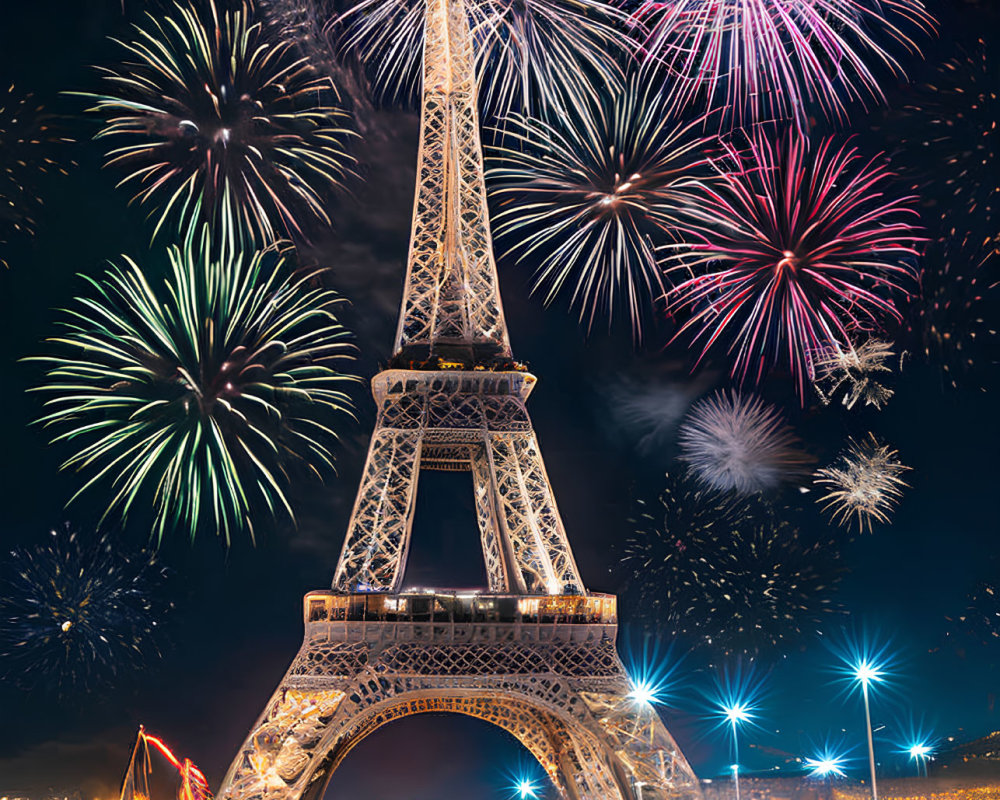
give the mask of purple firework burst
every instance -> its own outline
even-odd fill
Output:
[[[932,32],[936,22],[918,0],[689,0],[644,0],[633,18],[644,27],[644,45],[649,58],[663,64],[672,75],[671,98],[678,107],[701,100],[713,108],[725,109],[733,122],[771,118],[793,118],[802,127],[811,108],[816,108],[830,118],[844,119],[848,102],[884,98],[878,82],[877,64],[895,74],[904,73],[895,52],[919,52],[913,34]]]
[[[907,296],[914,279],[919,234],[911,197],[893,197],[890,188],[892,174],[883,158],[865,159],[854,146],[825,139],[815,146],[793,132],[773,142],[758,130],[743,153],[729,144],[727,163],[717,163],[721,181],[702,186],[686,242],[671,248],[665,264],[677,282],[668,295],[668,311],[689,314],[676,335],[690,335],[702,347],[701,358],[727,338],[733,378],[758,381],[778,362],[788,363],[804,399],[810,375],[809,354],[837,345],[848,347],[854,333],[878,333],[886,319],[901,319],[894,297]]]

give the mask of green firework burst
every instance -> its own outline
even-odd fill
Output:
[[[50,395],[40,423],[59,431],[52,442],[72,443],[77,449],[62,467],[82,472],[88,479],[74,497],[102,485],[112,487],[105,517],[118,510],[125,519],[140,501],[151,503],[157,539],[168,530],[187,529],[192,534],[211,526],[229,542],[234,531],[253,531],[253,519],[285,512],[295,519],[287,494],[289,465],[298,462],[319,475],[332,469],[336,422],[352,414],[347,386],[356,379],[339,371],[338,364],[353,357],[348,334],[333,314],[340,299],[334,292],[312,286],[313,273],[287,277],[284,261],[275,251],[210,256],[207,228],[201,239],[168,249],[171,274],[160,289],[153,287],[132,259],[111,267],[100,280],[88,279],[94,292],[66,310],[65,333],[49,340],[58,352],[33,359],[47,365],[47,382],[36,389]]]

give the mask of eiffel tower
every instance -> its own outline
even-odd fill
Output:
[[[371,381],[379,414],[331,591],[312,591],[304,597],[305,642],[227,773],[218,797],[224,800],[320,800],[335,770],[356,744],[388,722],[413,714],[449,712],[481,718],[508,731],[533,754],[566,800],[655,800],[700,797],[697,779],[654,709],[635,700],[616,648],[616,597],[585,591],[557,508],[525,404],[536,379],[513,360],[500,298],[487,214],[470,28],[463,0],[427,0],[421,133],[417,186],[405,289],[392,362]],[[402,590],[420,469],[470,470],[489,590],[479,593]]]

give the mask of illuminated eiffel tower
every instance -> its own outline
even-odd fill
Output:
[[[416,196],[405,289],[392,363],[371,382],[380,412],[331,591],[313,591],[304,598],[305,636],[301,649],[230,768],[218,795],[224,800],[320,800],[335,770],[356,744],[388,722],[412,714],[449,711],[492,722],[515,736],[540,762],[563,797],[572,800],[655,800],[700,796],[697,779],[654,709],[635,700],[616,648],[615,596],[588,593],[582,584],[524,404],[536,380],[513,360],[499,294],[487,215],[470,29],[463,0],[427,0],[421,135]],[[481,593],[402,591],[420,469],[470,470],[489,587]]]

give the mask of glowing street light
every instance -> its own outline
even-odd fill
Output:
[[[677,683],[676,673],[680,662],[672,658],[670,649],[661,655],[658,643],[650,644],[648,639],[643,642],[641,655],[626,651],[625,660],[629,683],[629,690],[627,697],[633,704],[643,709],[659,705],[665,705]]]
[[[872,800],[878,800],[872,726],[871,721],[869,695],[869,686],[874,683],[881,682],[885,674],[885,668],[872,657],[867,655],[861,655],[848,664],[852,679],[861,685],[865,711],[866,729],[870,771]]]
[[[761,695],[763,687],[761,681],[757,679],[752,670],[745,671],[738,666],[735,672],[731,672],[727,669],[722,675],[717,677],[716,689],[711,701],[719,720],[718,727],[728,727],[732,737],[733,759],[732,769],[735,788],[735,800],[740,800],[739,739],[739,730],[742,725],[753,724],[757,709],[757,702]]]
[[[731,706],[723,708],[723,712],[727,719],[733,726],[735,731],[737,724],[751,720],[751,709],[745,704],[738,703]]]
[[[659,687],[649,680],[643,679],[640,679],[631,681],[631,689],[627,696],[636,704],[642,706],[648,706],[656,704],[660,702],[660,694]]]
[[[845,777],[846,774],[842,767],[845,760],[843,756],[833,756],[828,754],[824,754],[816,758],[808,758],[804,759],[805,766],[810,769],[810,777],[820,778],[841,777]]]
[[[736,702],[729,704],[722,704],[719,709],[731,727],[733,742],[733,751],[735,763],[731,766],[735,787],[735,800],[740,800],[740,793],[738,732],[739,726],[752,720],[752,710],[746,702]]]
[[[910,758],[917,761],[917,770],[919,778],[922,765],[924,777],[927,777],[927,762],[931,757],[933,751],[929,745],[923,742],[912,744],[907,750]]]
[[[527,779],[522,779],[517,783],[516,790],[517,795],[521,800],[525,800],[528,798],[537,798],[539,797],[537,785],[534,782]]]

